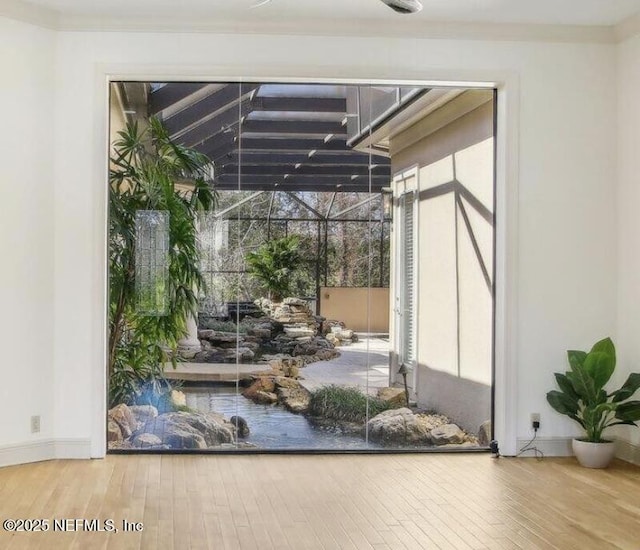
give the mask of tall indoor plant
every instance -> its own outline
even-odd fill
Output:
[[[640,374],[632,372],[620,389],[608,393],[604,388],[613,374],[616,364],[615,346],[609,337],[597,342],[589,352],[574,350],[567,351],[570,370],[564,374],[555,373],[555,378],[560,390],[554,390],[547,393],[547,401],[558,412],[576,421],[584,430],[584,436],[573,440],[574,453],[582,465],[589,467],[606,467],[614,455],[614,443],[603,438],[603,433],[606,428],[617,425],[635,425],[640,419],[640,401],[630,399],[640,387]]]
[[[215,196],[205,178],[209,159],[196,151],[173,142],[159,120],[152,117],[144,128],[138,123],[128,124],[113,144],[109,181],[109,317],[108,368],[111,404],[131,401],[144,385],[162,380],[163,365],[169,360],[174,360],[178,341],[186,335],[186,319],[197,312],[197,291],[205,285],[199,267],[199,252],[196,222],[198,211],[213,209]],[[166,284],[163,288],[168,305],[166,314],[157,316],[143,314],[135,308],[136,212],[147,210],[162,211],[168,213],[168,267]]]

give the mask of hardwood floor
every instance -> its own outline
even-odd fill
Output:
[[[33,533],[0,531],[1,549],[216,549],[240,550],[296,549],[540,549],[640,549],[640,468],[618,461],[608,470],[598,471],[581,468],[571,459],[493,459],[486,454],[424,455],[326,455],[304,456],[262,455],[242,456],[112,455],[101,461],[54,461],[0,469],[0,519],[49,519],[50,531]],[[53,532],[53,519],[113,519],[120,532]],[[122,532],[122,520],[144,523],[143,532]]]

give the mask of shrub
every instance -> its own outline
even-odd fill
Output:
[[[213,319],[209,319],[202,322],[200,328],[214,330],[220,332],[227,332],[236,333],[236,331],[242,334],[246,333],[248,327],[242,323],[238,326],[235,322],[231,321],[224,321]]]
[[[356,388],[333,385],[328,385],[320,388],[312,393],[309,410],[310,415],[337,421],[364,423],[365,421],[390,408],[387,404],[374,397],[369,397]]]

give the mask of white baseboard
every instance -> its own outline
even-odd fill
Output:
[[[636,465],[640,465],[640,446],[631,443],[627,441],[622,439],[616,438],[616,457]]]
[[[91,458],[91,443],[89,439],[42,439],[37,441],[19,444],[8,445],[0,446],[0,467],[48,460],[57,459],[87,459]]]
[[[562,457],[573,456],[573,453],[571,445],[572,438],[560,437],[549,437],[547,438],[536,438],[535,442],[532,445],[536,447],[546,456],[553,457]],[[517,452],[524,448],[531,439],[517,439]],[[535,456],[534,451],[522,453],[521,457],[531,457]]]
[[[554,457],[574,456],[571,445],[572,438],[552,437],[548,438],[537,438],[534,444],[545,456]],[[640,446],[632,444],[628,441],[616,438],[616,457],[623,460],[640,466]],[[522,449],[530,440],[522,440],[517,440],[518,450]],[[535,454],[531,451],[523,454],[522,457],[531,457]]]

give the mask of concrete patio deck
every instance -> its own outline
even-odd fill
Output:
[[[234,382],[237,380],[250,380],[259,375],[272,373],[269,364],[203,363],[184,362],[179,364],[175,370],[170,364],[164,367],[164,374],[167,379],[174,380],[180,380],[192,382]]]
[[[388,386],[389,374],[388,338],[374,335],[363,335],[358,343],[338,348],[342,356],[335,359],[313,363],[300,370],[301,384],[309,390],[314,390],[321,386],[333,384],[357,387],[374,395],[378,388]],[[165,377],[172,380],[181,380],[191,382],[233,382],[237,380],[250,380],[254,377],[271,373],[269,364],[198,363],[182,362],[174,369],[169,363],[164,370]]]
[[[389,386],[389,343],[388,338],[374,335],[362,335],[359,342],[348,346],[337,348],[342,356],[332,360],[313,363],[300,370],[301,384],[309,390],[314,390],[321,386],[333,384],[358,387],[362,390],[374,395],[378,388]]]

